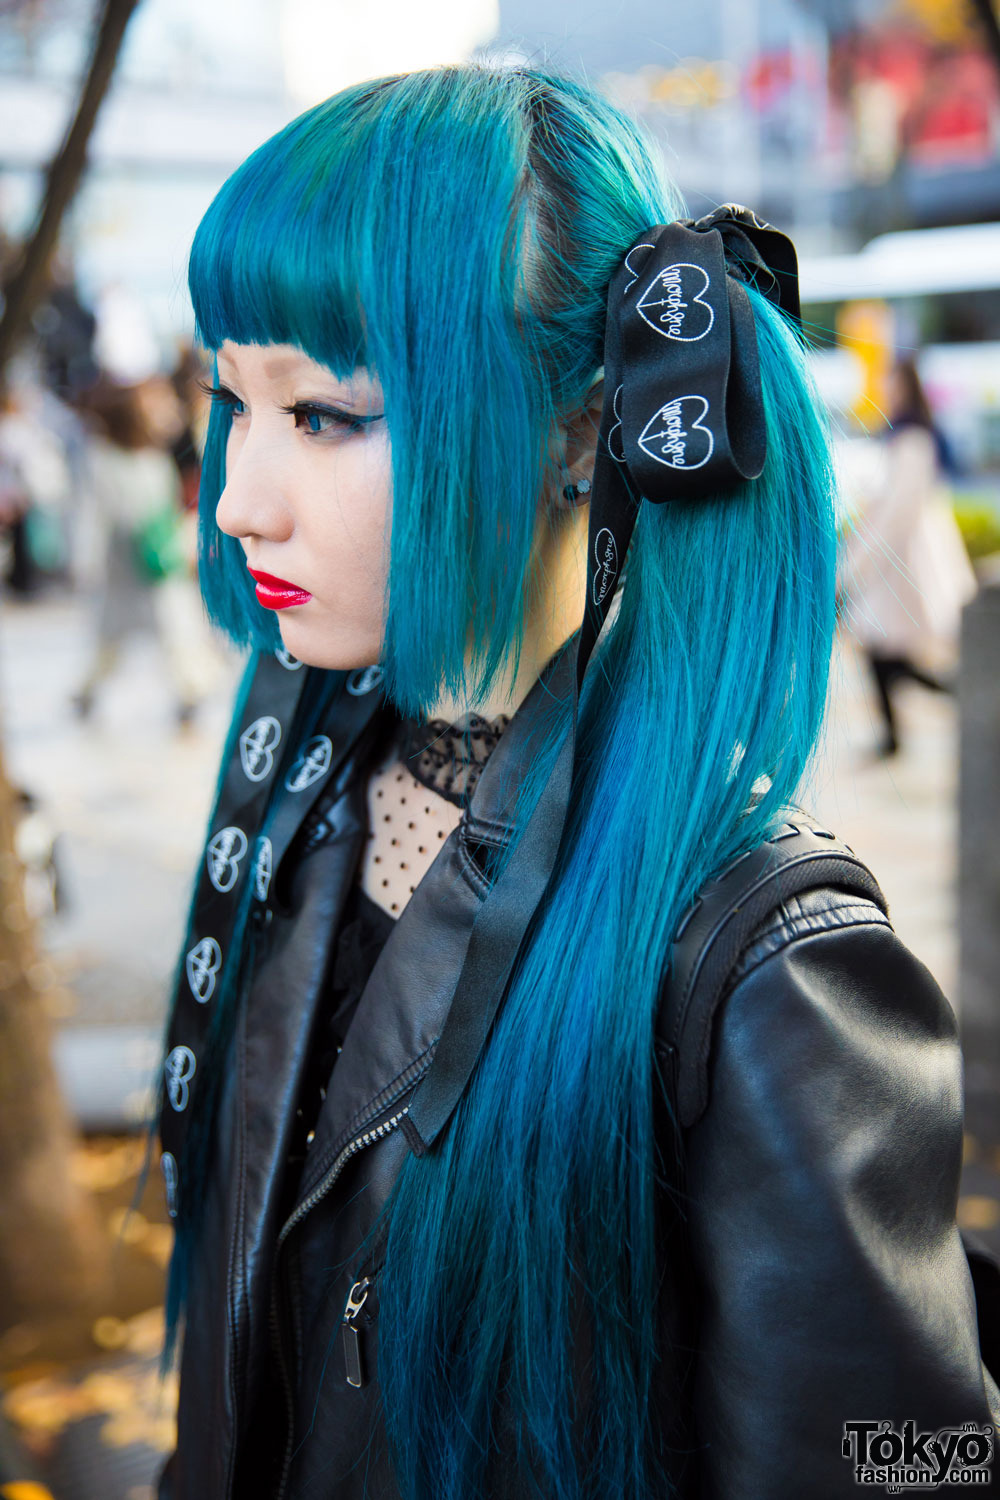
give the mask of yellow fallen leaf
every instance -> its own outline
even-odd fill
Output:
[[[158,1355],[163,1342],[164,1332],[164,1315],[162,1307],[158,1306],[130,1317],[127,1323],[127,1347],[131,1353],[151,1356]]]
[[[26,1432],[57,1434],[72,1422],[90,1414],[92,1409],[86,1400],[74,1386],[54,1380],[42,1380],[17,1387],[5,1394],[2,1408],[15,1426]]]
[[[109,1315],[97,1318],[92,1326],[92,1338],[99,1347],[106,1349],[117,1349],[122,1347],[127,1339],[127,1329],[125,1323],[119,1318]]]
[[[957,1221],[960,1227],[971,1230],[986,1230],[994,1228],[1000,1221],[1000,1201],[991,1197],[979,1195],[967,1195],[959,1199],[957,1213]]]
[[[169,1453],[176,1444],[176,1423],[169,1417],[154,1418],[140,1411],[116,1414],[107,1420],[101,1428],[101,1440],[107,1447],[122,1448],[141,1443],[157,1452]]]
[[[104,1412],[111,1413],[128,1410],[134,1401],[134,1382],[126,1370],[116,1371],[95,1371],[85,1377],[78,1386],[81,1398],[87,1402],[93,1412]]]

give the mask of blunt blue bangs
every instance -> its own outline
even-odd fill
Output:
[[[292,343],[342,377],[360,363],[381,380],[392,451],[393,512],[383,665],[387,692],[404,712],[419,715],[444,692],[472,699],[488,697],[508,660],[519,661],[535,526],[550,434],[559,415],[581,399],[602,361],[605,284],[624,244],[659,215],[667,194],[643,154],[623,149],[633,128],[605,101],[595,121],[594,95],[569,83],[553,91],[541,74],[468,67],[405,75],[350,89],[299,117],[254,153],[222,187],[196,233],[188,275],[198,328],[204,342]],[[227,412],[215,411],[201,498],[201,577],[208,613],[235,641],[270,649],[278,643],[276,624],[257,607],[238,543],[217,533],[213,513],[223,486]],[[590,143],[590,173],[570,183],[565,154],[584,136]],[[552,197],[573,191],[569,212],[552,213]],[[619,214],[606,216],[607,195],[617,195]]]
[[[354,186],[324,143],[340,138],[347,164],[355,160],[358,125],[351,107],[360,91],[354,89],[299,117],[254,152],[222,186],[200,223],[193,242],[189,265],[189,284],[198,336],[207,348],[217,350],[227,340],[243,344],[289,343],[298,346],[342,376],[366,361],[363,317],[358,292],[363,250],[357,231],[362,217]]]

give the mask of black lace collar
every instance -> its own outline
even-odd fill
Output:
[[[470,711],[453,724],[440,719],[421,722],[409,719],[403,721],[401,757],[413,776],[422,784],[458,806],[465,807],[471,799],[485,764],[510,721],[511,716],[502,714],[491,720]]]

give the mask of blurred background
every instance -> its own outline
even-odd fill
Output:
[[[875,868],[900,934],[936,976],[960,1013],[967,1061],[968,1131],[960,1221],[1000,1247],[1000,852],[1000,102],[1000,23],[989,0],[520,0],[57,0],[0,0],[0,1497],[16,1500],[147,1500],[172,1437],[172,1384],[156,1376],[163,1274],[171,1243],[156,1173],[143,1188],[144,1133],[175,956],[239,663],[203,621],[195,578],[194,512],[206,415],[185,282],[186,255],[199,216],[231,169],[297,112],[358,78],[481,55],[502,67],[526,60],[585,75],[644,121],[695,215],[734,199],[791,233],[799,247],[809,358],[835,428],[844,538],[838,639],[826,736],[803,801]]]

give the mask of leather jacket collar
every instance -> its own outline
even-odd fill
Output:
[[[473,922],[491,885],[484,869],[484,850],[506,846],[513,833],[512,811],[518,776],[547,700],[566,687],[562,680],[574,666],[573,638],[556,655],[519,707],[484,768],[465,816],[447,840],[401,913],[365,987],[321,1110],[309,1163],[303,1176],[295,1211],[300,1210],[345,1152],[367,1131],[385,1123],[430,1066],[462,966]]]

